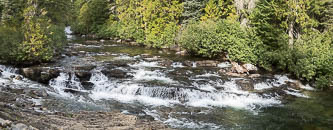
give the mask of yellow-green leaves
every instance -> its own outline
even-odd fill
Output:
[[[48,13],[46,11],[42,9],[38,9],[37,0],[28,0],[29,5],[25,8],[23,16],[24,16],[24,20],[25,24],[23,25],[24,33],[24,40],[20,47],[22,54],[19,58],[18,60],[23,61],[29,61],[36,62],[47,61],[51,59],[52,57],[52,53],[51,46],[48,44],[51,43],[51,39],[48,34],[49,33],[53,33],[46,30],[49,28],[49,19],[44,16]]]
[[[201,17],[202,22],[203,21],[209,20],[215,20],[215,21],[221,18],[226,18],[232,20],[236,20],[238,17],[236,13],[236,9],[233,1],[231,0],[209,0],[204,9],[205,15]]]

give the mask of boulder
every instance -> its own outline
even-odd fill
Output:
[[[190,61],[187,60],[183,62],[183,65],[188,67],[192,67],[193,66],[193,62],[191,61]]]
[[[37,90],[33,90],[29,92],[30,95],[34,95],[38,97],[45,97],[49,96],[46,90],[44,89],[39,89]]]
[[[73,66],[73,69],[76,71],[90,71],[95,68],[97,67],[94,65],[75,65],[77,66]]]
[[[94,84],[92,82],[84,81],[82,82],[81,83],[82,87],[86,90],[93,90]]]
[[[50,80],[59,76],[60,75],[60,71],[57,69],[46,68],[40,67],[32,67],[30,68],[24,68],[20,69],[20,74],[29,79],[35,81],[45,84],[48,84]]]
[[[18,76],[15,77],[16,80],[22,80],[23,78],[23,77],[18,75]]]
[[[257,73],[258,69],[255,65],[249,64],[245,64],[241,66],[244,68],[251,74]]]
[[[244,79],[240,80],[237,80],[236,83],[239,87],[240,86],[241,89],[245,91],[253,91],[254,89],[254,84],[252,80],[249,80]]]
[[[197,66],[202,67],[217,67],[217,66],[219,62],[217,61],[210,60],[206,60],[204,61],[199,61],[195,62],[197,63]]]
[[[171,47],[170,45],[170,50],[173,51],[180,52],[181,50],[180,46],[176,45],[172,45]]]
[[[5,119],[0,118],[0,128],[3,127],[1,128],[5,128],[11,125],[12,122],[8,120],[3,120]]]
[[[118,78],[127,78],[132,77],[126,73],[128,72],[124,72],[123,70],[117,69],[113,69],[115,70],[102,70],[102,73],[107,76],[109,77]]]
[[[81,81],[86,81],[90,80],[90,79],[92,75],[93,74],[89,71],[76,71],[75,74],[80,80]]]
[[[246,69],[242,66],[240,65],[236,62],[231,62],[232,66],[231,70],[233,73],[244,74],[242,73],[247,73],[248,72],[247,69]]]
[[[164,61],[160,62],[160,65],[163,66],[168,67],[172,65],[173,61],[171,60],[162,60]]]

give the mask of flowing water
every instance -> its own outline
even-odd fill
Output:
[[[295,81],[282,74],[253,78],[254,90],[248,91],[242,89],[236,82],[250,79],[229,76],[218,73],[218,70],[231,67],[229,63],[223,61],[216,67],[197,67],[193,61],[202,60],[198,58],[179,56],[171,52],[162,52],[158,50],[109,42],[92,42],[86,39],[77,38],[69,35],[70,43],[68,49],[76,55],[67,55],[55,65],[49,67],[57,67],[63,70],[57,78],[52,79],[48,85],[43,85],[26,79],[20,80],[10,79],[10,75],[17,75],[17,69],[6,66],[0,66],[0,70],[4,70],[0,79],[0,84],[15,87],[30,87],[47,89],[53,100],[42,100],[41,103],[48,104],[53,111],[77,111],[81,110],[102,111],[119,111],[123,113],[137,115],[142,118],[149,118],[160,121],[175,129],[333,129],[333,94],[326,92],[320,92],[308,85],[304,85],[299,89],[285,87],[287,82]],[[77,65],[90,65],[95,67],[90,70],[91,76],[86,82],[91,83],[91,89],[86,89],[72,69]],[[120,77],[107,75],[103,70],[116,70],[108,73],[120,72]],[[172,60],[172,64],[165,66],[163,62]],[[189,62],[191,66],[183,65],[184,61]],[[77,93],[65,91],[69,89]],[[66,31],[71,31],[67,27]]]

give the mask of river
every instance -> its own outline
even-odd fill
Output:
[[[195,61],[205,60],[194,57],[177,55],[173,52],[136,46],[131,46],[110,41],[99,41],[68,35],[69,43],[62,58],[55,63],[44,65],[44,67],[61,69],[59,76],[50,80],[47,86],[25,78],[21,80],[10,80],[10,76],[18,75],[18,69],[7,66],[1,65],[0,69],[4,71],[0,79],[0,84],[16,88],[37,88],[46,89],[51,96],[46,99],[39,99],[34,101],[49,107],[49,111],[115,111],[119,111],[125,114],[135,115],[141,118],[147,118],[162,122],[172,128],[179,129],[293,129],[333,129],[333,95],[329,92],[321,92],[308,85],[303,85],[299,88],[288,87],[288,82],[295,82],[285,74],[262,74],[258,78],[240,77],[233,77],[218,72],[222,69],[228,70],[231,66],[228,62],[221,61],[217,67],[203,67],[197,66]],[[244,90],[239,85],[239,81],[251,81],[252,90]],[[89,75],[82,77],[82,73]],[[67,32],[71,31],[67,27]]]

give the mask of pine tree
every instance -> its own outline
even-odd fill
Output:
[[[183,2],[184,6],[184,10],[182,14],[181,23],[187,24],[189,21],[193,20],[197,21],[200,20],[201,17],[204,13],[204,11],[202,10],[205,6],[205,1],[203,0],[186,0]]]
[[[179,29],[179,18],[181,17],[183,10],[183,4],[181,3],[177,0],[163,1],[159,0],[143,0],[141,6],[142,4],[143,12],[143,17],[145,32],[146,39],[145,40],[145,44],[150,45],[154,47],[163,47],[168,46],[175,43],[175,40],[176,34]]]
[[[143,9],[140,4],[142,0],[116,0],[117,9],[118,19],[119,17],[119,22],[121,25],[119,32],[119,36],[120,34],[121,38],[137,40],[135,41],[139,42],[143,42],[144,40],[144,26],[142,13]]]

